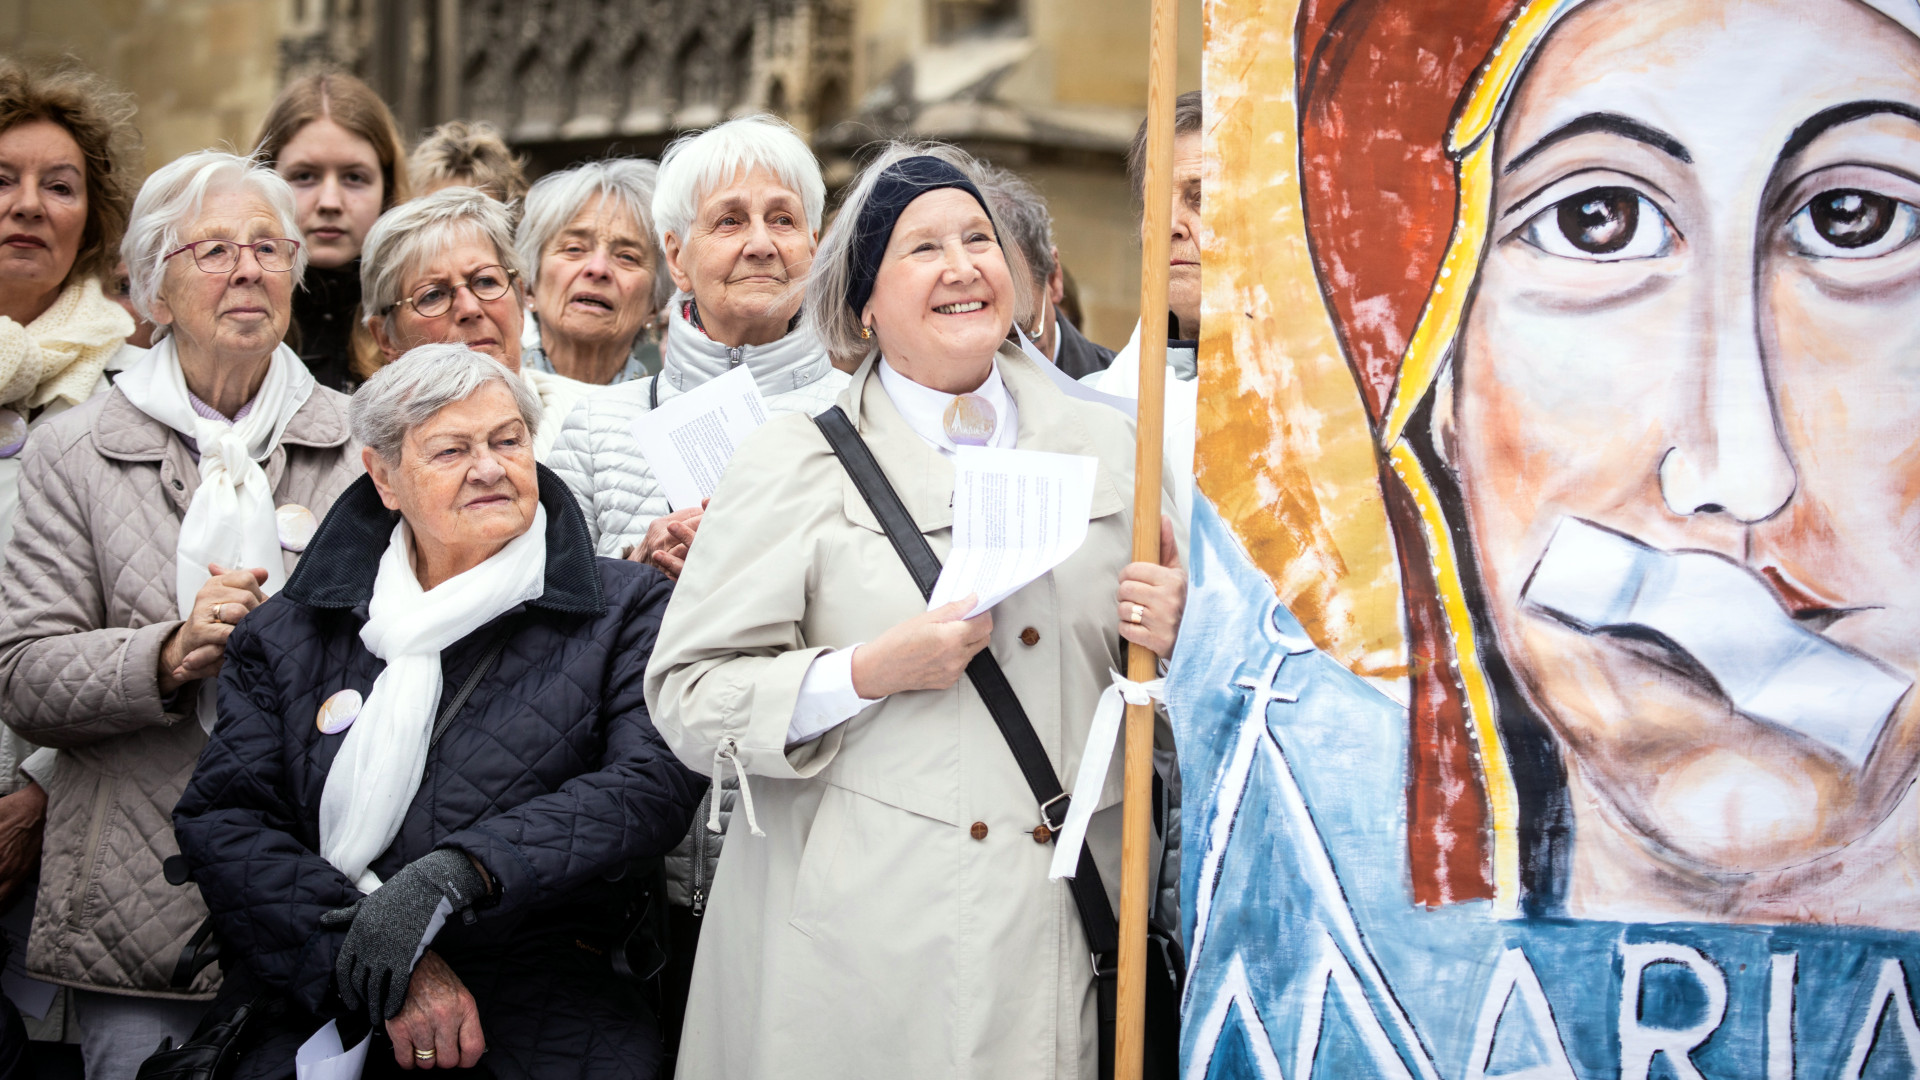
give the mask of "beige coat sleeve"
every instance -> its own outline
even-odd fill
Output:
[[[105,626],[106,606],[90,510],[102,511],[68,471],[85,478],[79,465],[93,457],[87,449],[63,447],[51,427],[36,433],[23,452],[22,506],[0,578],[0,594],[8,599],[0,621],[0,703],[6,722],[23,737],[45,747],[69,748],[148,727],[176,724],[185,714],[167,712],[159,690],[158,665],[161,648],[180,622],[172,619],[135,628]]]
[[[787,751],[785,741],[804,675],[815,657],[829,649],[806,642],[801,626],[819,577],[817,558],[831,542],[831,530],[853,527],[843,520],[837,463],[807,417],[791,415],[773,420],[742,445],[711,501],[666,614],[648,672],[645,697],[657,728],[683,763],[718,780],[722,764],[729,760],[749,774],[791,779],[811,777],[825,767],[839,749],[841,729]]]

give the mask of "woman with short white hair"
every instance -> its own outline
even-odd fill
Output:
[[[647,563],[677,577],[703,516],[699,506],[671,509],[631,432],[633,421],[660,404],[741,366],[751,373],[771,413],[819,413],[848,382],[800,318],[801,296],[820,232],[826,190],[817,161],[793,128],[770,116],[748,116],[675,141],[662,158],[650,216],[660,233],[666,271],[678,291],[669,304],[662,370],[658,375],[596,393],[566,418],[550,463],[578,496],[600,553]],[[709,807],[701,806],[692,835],[667,861],[676,976],[686,977],[722,839],[706,825]],[[731,813],[731,787],[708,794]]]
[[[292,190],[272,170],[231,154],[204,150],[155,171],[139,192],[122,247],[135,305],[162,335],[148,354],[116,379],[112,388],[36,429],[24,453],[21,507],[0,587],[9,602],[0,618],[0,708],[21,735],[61,753],[36,755],[25,768],[48,794],[49,820],[27,965],[31,975],[71,987],[88,1076],[129,1077],[165,1035],[184,1042],[219,982],[217,970],[181,961],[206,911],[196,887],[168,883],[161,864],[177,853],[169,816],[215,721],[213,688],[233,626],[288,578],[321,516],[361,470],[350,445],[346,397],[320,385],[283,341],[304,263]]]
[[[372,377],[350,407],[367,474],[341,497],[287,588],[236,633],[221,696],[228,709],[174,815],[182,848],[232,960],[219,1011],[254,1001],[259,1015],[235,1077],[292,1077],[297,1046],[334,1016],[348,1046],[375,1029],[367,1076],[402,1068],[474,1068],[486,1052],[486,1077],[653,1079],[661,1069],[661,1035],[624,961],[646,879],[627,864],[656,857],[683,836],[702,782],[673,759],[648,717],[641,684],[670,585],[655,569],[594,557],[572,496],[530,453],[540,406],[524,382],[491,359],[454,343],[418,348]]]
[[[530,277],[532,316],[523,349],[522,368],[559,374],[592,385],[613,385],[647,377],[659,368],[657,341],[646,341],[672,291],[672,279],[665,271],[651,211],[659,165],[629,158],[586,163],[542,178],[529,190],[514,243]]]
[[[560,420],[593,387],[551,372],[522,367],[522,337],[526,298],[526,271],[514,244],[509,209],[474,188],[450,187],[398,206],[381,217],[368,234],[361,255],[362,292],[366,323],[388,362],[423,344],[459,343],[492,358],[521,375],[538,395],[544,419],[535,444],[536,458],[545,461]]]

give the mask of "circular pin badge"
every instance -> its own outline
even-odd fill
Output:
[[[298,504],[289,503],[281,506],[276,510],[276,522],[280,543],[285,550],[297,553],[303,552],[317,530],[318,524],[314,514],[307,508]]]
[[[29,428],[27,420],[21,413],[12,409],[0,409],[0,459],[11,458],[18,454],[24,446],[28,435]]]
[[[354,689],[344,689],[330,696],[319,709],[316,722],[317,729],[324,735],[338,734],[348,729],[355,720],[362,707],[363,701],[361,694]]]
[[[943,426],[947,435],[957,445],[988,446],[997,425],[997,416],[994,407],[982,396],[975,394],[966,394],[956,397],[946,408],[943,415]]]

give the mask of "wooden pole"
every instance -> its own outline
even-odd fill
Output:
[[[1139,350],[1139,383],[1133,529],[1133,561],[1159,562],[1164,392],[1172,191],[1173,119],[1177,65],[1177,0],[1152,0],[1148,105],[1144,171]],[[1149,853],[1154,714],[1152,706],[1127,706],[1126,715],[1115,1062],[1115,1080],[1140,1080],[1143,1066],[1148,915],[1154,890]],[[1144,682],[1157,676],[1157,658],[1149,649],[1134,643],[1129,647],[1128,678]]]

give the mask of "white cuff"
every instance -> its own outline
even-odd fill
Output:
[[[812,661],[803,677],[786,738],[786,746],[791,747],[811,741],[883,699],[862,699],[855,690],[852,673],[853,656],[860,645],[820,654]]]

